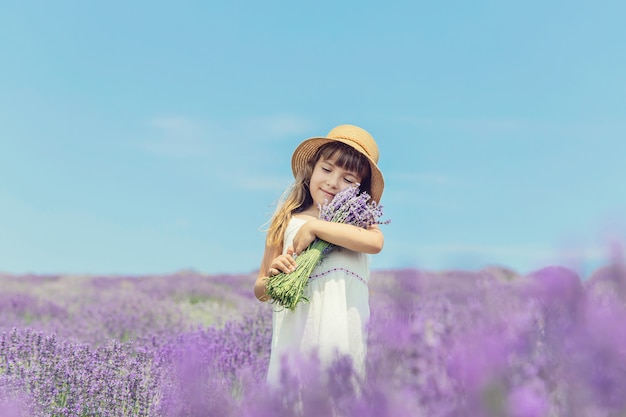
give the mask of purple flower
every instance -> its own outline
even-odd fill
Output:
[[[528,384],[515,389],[510,393],[507,401],[508,415],[511,417],[544,417],[548,416],[549,407],[549,403],[546,395],[545,388],[542,383],[537,387]]]
[[[564,268],[548,267],[526,276],[490,269],[478,271],[439,271],[393,270],[373,271],[369,287],[372,296],[365,377],[353,374],[350,361],[340,359],[322,373],[315,361],[298,363],[298,369],[287,369],[279,391],[264,384],[270,349],[272,308],[254,303],[246,292],[255,274],[209,276],[191,272],[163,276],[83,278],[0,275],[0,415],[25,417],[62,416],[178,416],[211,415],[247,417],[341,415],[349,417],[380,417],[429,416],[440,417],[483,416],[536,417],[554,415],[577,417],[625,415],[626,409],[626,329],[626,294],[623,290],[624,266],[618,264],[599,269],[586,281]],[[203,310],[202,305],[218,305],[215,310]]]

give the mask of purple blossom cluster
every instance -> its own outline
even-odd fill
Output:
[[[111,416],[125,415],[146,416],[152,415],[152,407],[157,403],[154,396],[158,395],[159,369],[152,353],[140,348],[134,348],[131,343],[123,344],[113,338],[108,344],[93,348],[88,345],[58,340],[54,334],[49,335],[29,329],[21,330],[16,328],[0,335],[0,357],[1,363],[0,384],[5,400],[13,400],[14,414],[32,416],[84,416],[88,415]]]
[[[503,268],[489,268],[478,271],[431,272],[414,270],[373,271],[370,283],[371,308],[366,377],[353,372],[349,357],[340,357],[328,368],[321,368],[315,358],[303,358],[296,373],[285,368],[279,386],[266,386],[265,376],[270,350],[272,305],[259,305],[251,298],[253,275],[211,277],[191,272],[155,277],[45,277],[0,277],[0,416],[245,416],[250,417],[335,415],[339,416],[532,417],[565,416],[579,417],[622,416],[626,413],[626,296],[626,265],[616,261],[583,280],[572,270],[551,266],[524,276]],[[220,315],[215,319],[197,319],[204,314]],[[213,303],[220,308],[204,309]]]
[[[200,325],[222,325],[226,322],[245,315],[255,298],[248,288],[252,274],[209,276],[190,271],[163,276],[110,277],[104,276],[86,277],[64,276],[52,276],[43,278],[39,276],[0,276],[0,330],[10,331],[13,327],[30,328],[56,334],[60,338],[98,345],[113,339],[121,341],[132,340],[136,343],[158,345],[180,331],[193,329]]]
[[[358,227],[367,228],[374,224],[388,224],[390,220],[382,221],[380,219],[383,215],[383,207],[375,201],[371,200],[371,196],[367,192],[359,190],[358,186],[352,186],[338,193],[331,202],[320,207],[320,219],[328,221],[354,225]]]

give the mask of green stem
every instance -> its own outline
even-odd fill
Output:
[[[317,239],[309,247],[297,257],[296,262],[297,266],[296,270],[290,273],[283,273],[270,277],[267,285],[268,295],[272,298],[272,302],[280,305],[293,311],[300,300],[307,300],[303,296],[304,290],[308,282],[309,277],[316,266],[320,263],[324,252],[331,244],[325,241]]]

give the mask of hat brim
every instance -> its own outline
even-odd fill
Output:
[[[371,174],[371,198],[375,201],[379,203],[384,190],[384,179],[381,171],[374,160],[362,149],[351,141],[338,138],[314,137],[305,140],[296,148],[292,156],[292,170],[294,177],[305,167],[307,163],[316,153],[320,147],[329,142],[341,142],[353,148],[365,156],[369,162]]]

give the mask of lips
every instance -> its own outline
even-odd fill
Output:
[[[334,199],[335,194],[330,193],[322,189],[321,188],[322,193],[328,197],[330,201],[333,197]]]

